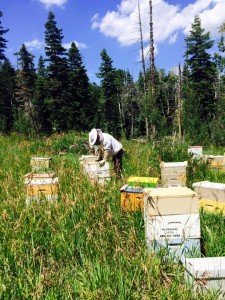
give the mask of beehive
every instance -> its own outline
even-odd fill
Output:
[[[55,178],[56,176],[55,172],[51,172],[47,173],[29,173],[25,175],[24,176],[25,184],[30,182],[31,180],[35,181],[36,180],[40,180],[50,178]]]
[[[52,159],[52,157],[31,157],[30,163],[32,171],[32,172],[43,171],[48,170],[50,168],[50,164]]]
[[[144,202],[145,216],[158,216],[171,215],[192,214],[198,214],[199,212],[198,201],[198,197],[197,193],[186,187],[179,187],[173,188],[144,188]]]
[[[182,240],[183,239],[173,240],[161,240],[147,241],[147,247],[148,251],[154,251],[158,252],[163,251],[163,255],[172,259],[176,261],[176,262],[181,260],[182,262],[185,258],[196,257],[201,257],[201,247],[200,238],[194,239],[188,239],[189,238]]]
[[[136,177],[132,176],[127,179],[127,182],[129,186],[133,186],[150,187],[156,187],[158,182],[158,178],[152,177]]]
[[[175,215],[153,216],[150,217],[145,215],[145,224],[146,240],[148,241],[161,240],[165,240],[170,241],[175,240],[196,239],[201,237],[200,232],[200,219],[199,214],[181,214],[179,215]]]
[[[223,156],[221,155],[214,156],[212,155],[207,155],[207,161],[209,165],[210,168],[215,169],[223,169],[224,159],[224,154]]]
[[[87,176],[92,184],[96,184],[104,185],[110,181],[111,180],[110,167],[108,162],[104,162],[106,163],[104,165],[100,165],[98,161],[97,163],[96,161],[94,162],[90,162],[83,164],[83,172],[88,175]]]
[[[36,180],[30,180],[27,182],[25,182],[26,188],[26,204],[30,204],[32,201],[36,201],[41,202],[46,200],[50,203],[51,203],[58,198],[58,177],[54,177],[56,178],[49,178]]]
[[[84,164],[83,165],[87,163],[94,162],[96,162],[98,158],[97,156],[93,155],[83,155],[79,158],[80,164]]]
[[[181,162],[163,162],[163,160],[160,164],[161,172],[161,176],[162,186],[165,187],[181,187],[186,186],[186,175],[187,161]]]
[[[194,190],[198,195],[199,198],[203,198],[205,199],[217,201],[221,202],[225,202],[225,184],[221,183],[217,183],[208,181],[204,181],[200,182],[197,182],[192,185],[194,189]]]
[[[202,207],[204,211],[212,213],[225,213],[225,202],[221,202],[214,200],[210,200],[202,198],[200,199],[199,200],[199,207]]]
[[[192,156],[195,157],[201,157],[202,155],[202,151],[203,147],[201,146],[188,146],[188,154],[194,155]]]
[[[207,292],[211,291],[211,295],[215,295],[214,299],[225,299],[225,257],[202,257],[198,258],[187,258],[183,261],[183,265],[185,269],[185,279],[187,286],[191,287],[194,291]]]
[[[143,212],[144,207],[143,190],[142,188],[134,187],[136,188],[132,187],[125,185],[120,189],[121,197],[121,209],[125,211],[131,211],[142,210]]]

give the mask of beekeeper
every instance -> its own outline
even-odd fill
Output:
[[[103,133],[101,129],[95,129],[95,128],[90,131],[89,136],[89,144],[92,146],[98,146],[99,150],[98,154],[98,158],[100,165],[104,165],[104,163],[108,160],[109,156],[111,156],[114,167],[114,171],[117,177],[121,177],[122,171],[122,163],[123,151],[122,144],[118,141],[111,135],[107,133]]]

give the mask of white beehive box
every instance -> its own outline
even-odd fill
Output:
[[[34,172],[48,170],[50,168],[50,164],[52,160],[52,157],[31,157],[30,162],[31,168],[33,173]]]
[[[26,193],[26,203],[27,205],[34,201],[40,202],[48,200],[47,201],[47,202],[52,203],[56,200],[58,199],[58,177],[54,177],[56,178],[49,178],[36,180],[29,180],[28,183],[25,179]]]
[[[203,147],[201,146],[188,146],[188,154],[193,155],[193,157],[201,157],[202,155],[202,151]]]
[[[225,202],[225,184],[221,183],[217,183],[208,181],[203,181],[201,182],[193,183],[193,187],[195,192],[197,193],[199,198],[201,198],[218,201],[221,202]]]
[[[201,249],[200,238],[196,239],[175,240],[163,240],[147,241],[147,247],[148,251],[157,251],[155,252],[163,251],[164,256],[170,257],[171,258],[176,261],[183,260],[188,257],[201,257]]]
[[[83,165],[87,163],[93,162],[97,162],[95,161],[99,158],[97,156],[93,155],[83,155],[79,158],[80,164],[84,164]]]
[[[146,239],[147,243],[154,240],[160,241],[161,240],[165,240],[169,241],[173,240],[196,239],[201,238],[200,227],[200,219],[199,214],[183,214],[179,215],[175,215],[155,216],[145,216],[145,231]]]
[[[199,214],[198,197],[197,193],[186,187],[171,187],[169,188],[145,188],[143,192],[144,194],[144,212],[145,216],[156,216],[173,215],[178,214],[176,215],[187,214]]]
[[[185,270],[185,278],[187,285],[189,285],[195,290],[199,290],[203,292],[211,290],[212,292],[217,293],[217,297],[213,299],[225,299],[225,257],[202,257],[200,258],[186,258],[183,263]],[[221,296],[218,296],[219,292]]]
[[[161,178],[162,186],[165,187],[179,187],[186,186],[186,175],[187,161],[181,162],[163,162],[163,160],[160,164],[161,172]]]
[[[110,181],[111,177],[110,172],[110,167],[108,162],[104,162],[106,163],[104,165],[100,165],[99,162],[90,162],[83,165],[83,170],[86,175],[87,173],[87,175],[90,180],[92,184],[98,183],[101,185],[103,185]]]

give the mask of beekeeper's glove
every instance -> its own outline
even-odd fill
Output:
[[[99,161],[99,165],[102,166],[104,165],[106,161],[105,160],[104,158],[103,160]]]

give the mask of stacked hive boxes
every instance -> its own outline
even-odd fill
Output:
[[[193,183],[193,187],[195,192],[198,194],[199,200],[199,205],[205,210],[211,212],[220,211],[225,212],[225,184],[221,183],[217,183],[208,181],[203,181],[201,182]]]
[[[181,162],[163,162],[163,160],[160,164],[161,172],[161,176],[162,186],[165,187],[185,187],[186,185],[186,175],[187,161]]]
[[[225,257],[202,257],[200,258],[186,258],[183,263],[185,270],[185,279],[187,284],[191,286],[194,291],[204,292],[208,292],[210,289],[211,299],[225,299]]]
[[[201,146],[188,146],[188,154],[192,155],[194,157],[201,157],[202,155],[202,151],[203,147]]]
[[[32,157],[30,162],[31,166],[33,172],[25,175],[24,177],[26,189],[26,203],[27,205],[34,201],[41,202],[47,200],[48,203],[53,203],[58,197],[58,177],[56,177],[55,173],[49,171],[50,164],[51,158],[43,158],[37,157],[39,158]]]
[[[144,187],[156,187],[158,182],[158,178],[152,177],[134,177],[132,176],[128,178],[127,183],[129,183],[120,188],[121,198],[121,209],[127,211],[135,211],[139,209],[143,211],[144,207],[144,203],[143,192]]]
[[[88,176],[88,178],[92,184],[97,184],[104,185],[110,181],[111,179],[110,170],[110,166],[108,162],[105,162],[104,165],[100,165],[98,161],[97,162],[97,157],[92,155],[86,155],[88,156],[83,155],[80,159],[80,164],[82,167],[83,172]]]
[[[200,223],[197,193],[186,187],[179,187],[173,188],[161,188],[157,189],[147,188],[144,189],[144,209],[145,231],[146,243],[149,250],[157,250],[168,246],[170,252],[174,257],[179,258],[182,256],[194,255],[192,256],[196,257],[200,256]]]

